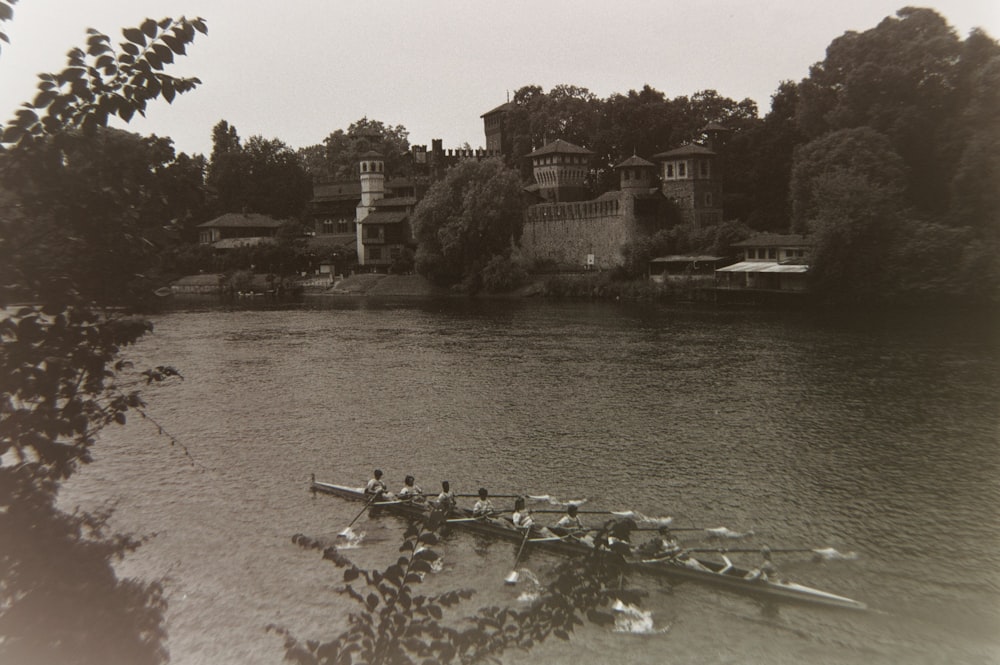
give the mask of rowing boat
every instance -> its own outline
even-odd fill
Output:
[[[656,559],[644,558],[634,549],[635,558],[627,560],[626,565],[637,572],[678,580],[690,580],[711,584],[728,590],[776,600],[801,602],[848,609],[865,609],[866,605],[859,601],[811,587],[791,582],[767,579],[746,579],[750,571],[734,566],[727,568],[722,563],[709,560],[689,558],[687,563],[672,558]],[[474,519],[471,511],[457,507],[446,522],[451,526],[520,543],[524,537],[524,531],[513,526],[507,519]],[[550,538],[540,535],[527,540],[529,547],[565,555],[587,555],[595,553],[592,544],[568,538]],[[426,505],[388,499],[371,503],[372,511],[382,510],[418,520],[425,520],[431,512]],[[311,491],[333,495],[349,500],[367,502],[363,489],[312,480]]]

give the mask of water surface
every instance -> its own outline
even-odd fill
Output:
[[[648,305],[577,302],[331,299],[280,310],[191,308],[155,316],[156,331],[130,354],[139,367],[169,363],[182,371],[185,381],[145,390],[154,423],[138,419],[101,439],[95,462],[66,487],[63,502],[91,507],[116,497],[118,528],[156,535],[121,567],[124,574],[166,579],[172,663],[280,663],[281,639],[263,629],[273,622],[304,638],[332,638],[344,625],[351,603],[336,593],[340,571],[290,542],[295,532],[332,539],[357,513],[359,505],[308,493],[308,477],[360,486],[376,466],[384,468],[392,489],[411,473],[429,490],[446,477],[460,493],[479,488],[588,499],[591,506],[674,516],[675,524],[753,530],[752,546],[832,547],[860,558],[822,564],[788,554],[776,560],[784,576],[867,602],[873,610],[857,613],[784,605],[775,609],[711,587],[634,578],[629,585],[646,589],[654,630],[645,634],[587,626],[571,639],[504,656],[507,663],[833,663],[837,664],[990,663],[1000,661],[1000,539],[997,531],[1000,392],[1000,334],[988,317],[841,318],[750,310],[679,310]],[[463,609],[501,603],[517,605],[522,588],[503,585],[517,548],[456,533],[441,546],[446,566],[427,582],[428,590],[470,587],[478,593]],[[395,559],[403,524],[394,518],[361,519],[365,540],[349,553],[359,564],[383,567]],[[541,578],[558,560],[536,554],[523,565]],[[179,443],[157,434],[156,424]]]

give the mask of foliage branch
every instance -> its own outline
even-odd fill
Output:
[[[116,255],[141,254],[149,242],[135,222],[150,202],[141,172],[127,178],[95,160],[95,152],[116,136],[104,127],[112,115],[127,121],[157,97],[168,100],[197,86],[198,79],[173,77],[161,71],[206,28],[203,19],[146,19],[138,28],[126,28],[119,52],[101,32],[89,30],[86,50],[73,48],[62,73],[41,75],[35,100],[24,104],[0,134],[0,332],[0,662],[161,663],[167,660],[163,622],[164,598],[158,585],[118,579],[111,564],[142,542],[130,536],[109,534],[106,513],[63,512],[56,504],[60,483],[89,461],[98,433],[107,425],[124,424],[130,411],[148,418],[138,386],[181,376],[167,365],[138,372],[120,354],[152,329],[150,323],[104,306],[120,304],[126,285],[135,279],[128,261],[115,263],[92,284],[85,280],[87,255],[80,247],[100,247],[114,237]],[[10,2],[0,5],[0,20],[10,19]],[[52,179],[66,186],[53,199]],[[147,147],[160,151],[154,139]]]
[[[269,629],[284,637],[287,660],[302,665],[344,665],[364,663],[371,665],[394,665],[406,663],[437,665],[500,662],[499,656],[510,649],[527,650],[551,637],[568,641],[576,628],[588,622],[602,626],[615,623],[609,608],[616,600],[637,605],[645,593],[623,587],[624,577],[620,561],[614,556],[595,556],[564,561],[553,570],[552,580],[530,606],[521,610],[496,606],[483,607],[471,616],[461,617],[457,605],[472,598],[473,592],[465,588],[432,595],[419,594],[416,590],[441,556],[431,548],[439,544],[437,532],[443,525],[442,514],[435,513],[424,523],[412,524],[406,529],[398,560],[381,571],[360,568],[334,546],[298,533],[291,540],[304,549],[321,551],[323,558],[343,570],[344,586],[336,591],[352,600],[359,610],[350,614],[347,629],[329,641],[301,640],[285,627],[270,625]]]

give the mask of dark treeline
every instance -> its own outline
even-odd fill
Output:
[[[720,238],[733,239],[748,231],[812,233],[817,241],[811,273],[816,293],[827,300],[875,304],[997,300],[1000,278],[1000,45],[978,29],[963,40],[934,10],[906,8],[867,31],[846,33],[829,44],[826,55],[801,82],[784,81],[772,97],[770,111],[761,119],[752,100],[735,101],[710,90],[671,99],[649,86],[601,99],[584,88],[561,84],[546,92],[534,85],[519,88],[510,99],[505,154],[508,165],[530,179],[530,164],[522,157],[558,137],[595,151],[591,186],[595,195],[615,187],[613,165],[634,153],[646,158],[702,137],[702,128],[713,121],[731,130],[720,152],[725,176],[725,229],[676,229],[652,240],[647,252],[721,248]]]

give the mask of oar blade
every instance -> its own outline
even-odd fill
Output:
[[[814,553],[814,559],[825,561],[846,560],[856,560],[858,557],[857,553],[853,552],[842,553],[831,547],[826,548],[810,550]]]
[[[721,539],[723,538],[730,539],[740,539],[747,538],[754,535],[753,531],[740,532],[732,530],[724,526],[711,528],[706,528],[705,531],[708,536]]]

